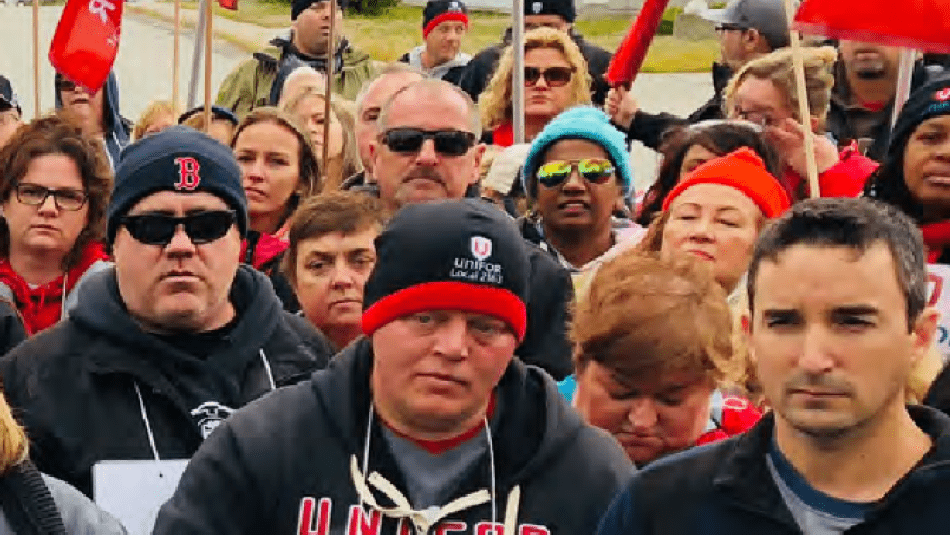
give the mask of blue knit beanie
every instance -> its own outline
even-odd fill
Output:
[[[548,123],[532,144],[524,165],[521,177],[523,187],[529,198],[536,198],[536,173],[543,161],[544,156],[550,146],[563,139],[581,139],[588,140],[602,147],[608,154],[615,168],[618,181],[626,198],[632,198],[634,194],[633,175],[625,142],[625,136],[611,124],[606,114],[592,106],[578,106],[564,111]]]

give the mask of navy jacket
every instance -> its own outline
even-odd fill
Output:
[[[766,456],[771,443],[774,418],[768,414],[752,429],[743,435],[675,455],[651,465],[638,473],[611,506],[598,531],[598,535],[677,535],[681,534],[724,535],[746,534],[765,535],[796,535],[802,533],[785,503],[767,467]],[[911,472],[898,482],[874,508],[865,521],[847,530],[848,535],[922,534],[942,534],[950,531],[950,508],[946,505],[950,492],[950,418],[929,407],[908,407],[912,418],[934,441],[933,447]]]

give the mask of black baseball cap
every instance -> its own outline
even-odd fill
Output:
[[[16,109],[18,113],[22,114],[22,110],[18,102],[17,96],[13,91],[12,86],[8,78],[0,74],[0,111],[6,111],[10,109]]]

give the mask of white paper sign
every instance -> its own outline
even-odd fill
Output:
[[[151,535],[160,507],[171,498],[189,460],[132,460],[130,461],[102,461],[94,465],[92,472],[95,502],[103,509],[114,516],[123,524],[130,535]]]
[[[928,264],[928,305],[939,311],[940,315],[936,337],[936,344],[945,363],[950,361],[950,266],[942,264]]]

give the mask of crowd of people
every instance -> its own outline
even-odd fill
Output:
[[[736,0],[704,14],[715,26],[722,46],[711,100],[686,118],[644,110],[628,89],[604,81],[610,56],[577,33],[572,0],[525,1],[524,144],[515,144],[511,36],[471,56],[460,51],[471,21],[464,0],[430,0],[423,10],[421,44],[391,64],[381,65],[347,41],[343,12],[324,0],[292,0],[292,31],[238,66],[222,84],[215,103],[182,112],[172,101],[155,99],[134,124],[121,116],[115,76],[94,92],[56,74],[56,110],[26,122],[10,82],[0,73],[0,460],[0,530],[5,533],[202,534],[475,534],[479,535],[745,533],[941,533],[949,518],[939,496],[950,489],[950,288],[950,78],[930,56],[917,59],[910,95],[893,124],[899,50],[856,41],[821,42],[802,50],[806,87],[799,90],[782,0]],[[629,146],[633,140],[659,151],[662,164],[647,191],[636,191]],[[808,145],[817,164],[817,188],[806,179]]]

